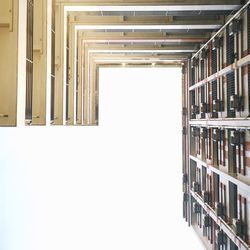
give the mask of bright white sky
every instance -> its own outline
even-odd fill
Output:
[[[170,250],[174,249],[201,250],[203,246],[182,218],[181,155],[181,78],[180,69],[148,68],[144,69],[115,68],[117,69],[102,69],[100,73],[100,127],[59,127],[43,128],[39,127],[23,128],[0,128],[0,137],[1,162],[0,169],[0,250],[7,250]]]

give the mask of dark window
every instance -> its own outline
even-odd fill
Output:
[[[195,161],[191,160],[190,161],[190,176],[191,180],[190,178],[191,183],[195,182],[196,180],[196,173],[197,163]]]
[[[220,176],[218,174],[214,173],[213,174],[213,192],[214,190],[213,195],[213,202],[219,202],[219,190]]]
[[[237,218],[237,185],[236,185],[233,183],[229,181],[229,213],[230,219],[235,218]]]
[[[202,190],[205,190],[205,192],[207,188],[206,187],[206,181],[207,175],[207,171],[206,167],[202,166]]]
[[[228,159],[229,173],[236,173],[236,145],[234,144],[233,143],[231,134],[236,130],[228,129]]]

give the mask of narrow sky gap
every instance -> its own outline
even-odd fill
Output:
[[[178,240],[178,249],[199,250],[203,248],[182,218],[181,165],[181,78],[180,69],[148,68],[122,68],[100,70],[100,127],[36,127],[11,129],[3,128],[0,132],[0,145],[3,158],[0,170],[0,249],[7,250],[83,250],[128,250],[147,250],[175,249]]]

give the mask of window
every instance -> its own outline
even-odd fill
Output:
[[[219,196],[220,198],[219,190],[220,176],[218,174],[214,173],[213,174],[213,194],[212,196],[213,206],[215,202],[219,202]]]
[[[222,218],[226,221],[227,221],[226,214],[227,213],[226,208],[227,201],[226,194],[226,186],[225,184],[221,182],[220,185],[220,195],[219,193],[220,198],[219,200],[223,206],[223,214]]]
[[[236,147],[234,143],[233,142],[233,138],[232,134],[233,135],[235,131],[236,130],[228,129],[228,165],[229,173],[236,173]]]
[[[230,222],[233,218],[237,218],[237,212],[238,214],[237,209],[237,185],[236,185],[233,183],[229,181],[229,216]]]
[[[206,185],[207,170],[206,167],[202,166],[202,190],[207,190]]]

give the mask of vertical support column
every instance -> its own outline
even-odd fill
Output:
[[[55,94],[54,99],[55,97],[54,110],[54,124],[57,125],[63,125],[65,122],[65,95],[64,85],[65,78],[64,80],[65,74],[64,70],[65,60],[65,33],[64,35],[65,30],[64,26],[65,24],[64,9],[63,4],[58,3],[56,4],[55,13]]]
[[[90,68],[89,69],[89,125],[95,125],[95,87],[96,75],[95,77],[96,71],[96,65],[94,62],[92,54],[90,57],[89,64]]]
[[[189,90],[188,79],[188,63],[184,63],[182,67],[182,125],[183,129],[182,140],[182,147],[183,159],[182,164],[183,164],[182,168],[183,178],[183,216],[187,222],[189,221],[189,217],[188,213],[189,209],[188,210],[189,203],[188,184],[189,186],[188,177],[188,168],[189,162],[188,147],[188,143],[189,143],[187,139],[188,133],[188,118],[187,120],[188,114],[188,107],[187,98]]]
[[[206,104],[206,110],[205,117],[203,118],[207,118],[209,111],[209,105],[208,90],[208,84],[207,82],[204,86],[204,100]],[[206,58],[204,60],[204,77],[207,78],[208,76],[208,48],[206,48]]]
[[[237,61],[239,58],[239,35],[238,31],[233,34],[234,38],[234,63],[237,63]],[[235,69],[234,72],[235,80],[234,78],[234,83],[235,89],[233,97],[234,96],[240,96],[239,87],[239,69]],[[240,113],[238,112],[238,108],[235,108],[231,107],[232,111],[233,109],[235,113],[235,117],[240,117]]]
[[[84,87],[84,94],[83,101],[84,109],[83,113],[84,112],[83,116],[84,120],[84,125],[89,125],[89,58],[88,45],[84,43],[83,48],[84,46],[84,62],[83,67],[84,65],[83,71],[84,76],[83,74],[84,83],[83,81]]]
[[[77,93],[77,107],[76,122],[79,126],[80,125],[83,123],[83,115],[82,117],[83,111],[83,79],[82,75],[83,69],[83,59],[82,61],[83,56],[83,52],[81,38],[81,34],[77,35],[77,44],[78,44],[77,48],[78,60],[78,66],[77,64],[78,69],[77,82],[78,86]]]
[[[249,100],[248,87],[248,67],[247,65],[242,68],[242,73],[243,89],[243,93],[244,111],[242,111],[242,117],[246,117],[249,115],[248,98]],[[246,10],[242,15],[243,26],[242,35],[242,57],[245,57],[248,53],[248,10]]]
[[[47,0],[47,24],[46,28],[47,32],[47,60],[47,64],[46,69],[47,73],[46,88],[46,96],[45,100],[46,104],[46,112],[45,123],[48,127],[51,123],[51,102],[52,82],[52,65],[54,65],[54,57],[52,54],[52,39],[53,21],[52,19],[54,15],[53,11],[54,13],[55,0]]]
[[[81,68],[82,86],[82,91],[83,95],[82,100],[82,106],[83,108],[82,113],[83,125],[87,125],[87,111],[86,104],[87,106],[86,98],[87,100],[86,83],[86,64],[87,58],[86,54],[87,54],[86,48],[86,44],[82,41],[81,43],[82,47],[82,64]]]
[[[238,59],[241,59],[243,56],[243,30],[239,29],[238,34],[238,46],[237,51],[238,49],[237,55],[238,53]],[[239,91],[239,96],[243,97],[243,79],[242,68],[241,66],[238,70],[239,78],[239,87],[238,85]],[[242,111],[244,110],[240,110],[240,112]],[[241,114],[240,115],[241,117]]]
[[[222,78],[222,98],[224,106],[224,110],[222,112],[222,116],[224,119],[227,115],[227,107],[228,103],[227,98],[227,78],[228,77],[224,76]],[[223,35],[223,41],[222,56],[223,60],[222,62],[222,66],[223,68],[227,66],[227,34],[226,30],[224,30]]]
[[[190,150],[190,127],[189,122],[191,118],[191,113],[190,106],[191,108],[190,101],[190,94],[189,87],[192,80],[191,73],[191,60],[188,60],[187,67],[187,79],[186,90],[187,96],[186,103],[188,108],[187,117],[187,131],[188,131],[186,139],[187,140],[186,147],[186,161],[188,172],[188,185],[187,189],[189,193],[190,193],[191,187],[191,182],[192,182],[191,178],[190,159],[189,157],[191,153]],[[192,199],[191,194],[189,197],[188,215],[188,225],[190,226],[192,223]]]
[[[75,94],[76,80],[76,76],[75,72],[76,66],[76,36],[75,29],[74,25],[70,23],[68,33],[69,31],[69,70],[68,68],[69,73],[68,84],[69,84],[68,105],[68,125],[74,125],[76,120],[76,115],[75,117],[76,111],[75,100],[76,92]],[[71,20],[68,21],[71,22]]]
[[[14,17],[18,16],[18,22],[14,24],[13,28],[16,29],[18,24],[18,36],[12,37],[16,40],[18,51],[18,62],[14,59],[14,64],[8,69],[12,71],[7,73],[10,78],[13,74],[16,79],[17,76],[17,94],[15,91],[10,94],[10,98],[17,98],[16,119],[16,126],[25,126],[25,121],[26,89],[26,48],[27,18],[27,0],[22,0],[24,1],[19,1],[19,5],[16,1],[14,7]],[[12,72],[13,67],[17,62],[18,71],[17,75]],[[12,56],[12,52],[5,57],[2,53],[2,58],[11,58]],[[5,47],[0,46],[1,48],[6,49]],[[12,44],[10,48],[13,50]],[[16,53],[13,56],[16,57]]]
[[[220,108],[219,113],[219,117],[222,117],[223,108],[224,106],[223,89],[223,77],[219,77],[218,81],[219,87],[219,106]],[[223,45],[225,38],[224,40],[222,35],[220,42],[219,55],[219,61],[218,68],[219,70],[223,69]]]
[[[52,18],[48,14],[48,1],[40,0],[35,0],[34,3],[34,37],[33,60],[33,87],[32,110],[32,125],[46,125],[46,91],[48,76],[47,68],[48,60],[47,56],[48,52],[48,48],[47,37],[50,32],[48,25],[48,21]]]
[[[217,79],[217,84],[216,89],[217,87],[216,100],[216,105],[217,117],[220,117],[221,104],[220,91],[220,78]],[[217,38],[219,39],[219,47],[217,49],[217,67],[216,71],[217,73],[220,69],[220,59],[221,43],[221,38]]]
[[[245,46],[245,53],[248,54],[250,53],[250,6],[248,6],[246,14],[246,22],[244,28],[245,34],[247,34],[244,40]],[[246,86],[247,90],[245,96],[246,96],[247,104],[247,114],[249,117],[250,113],[250,65],[248,65],[247,68],[247,73],[246,82],[247,82]]]
[[[248,216],[250,213],[250,195],[246,196],[246,219],[247,227],[246,225],[247,240],[247,244],[250,245],[250,216]]]
[[[99,66],[95,66],[96,70],[95,71],[96,80],[95,78],[95,124],[98,125],[99,123]]]

